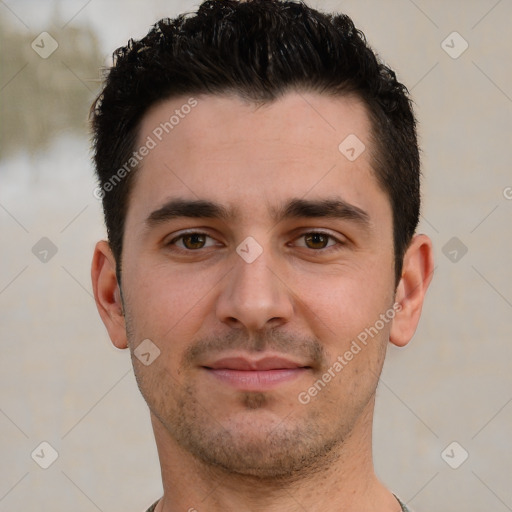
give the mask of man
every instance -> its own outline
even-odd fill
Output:
[[[398,512],[408,508],[376,478],[372,460],[372,423],[376,389],[389,342],[404,347],[414,334],[433,269],[432,245],[425,235],[415,235],[419,213],[419,159],[414,116],[406,90],[392,71],[379,62],[347,15],[324,15],[300,3],[271,0],[203,2],[196,15],[160,20],[144,38],[117,50],[106,84],[93,109],[94,154],[109,240],[97,243],[92,268],[94,293],[100,314],[116,348],[130,348],[137,383],[149,407],[161,465],[164,495],[149,511],[247,511]]]

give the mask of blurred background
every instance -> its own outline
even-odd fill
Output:
[[[88,109],[99,89],[102,67],[110,65],[112,52],[131,37],[141,38],[158,19],[197,9],[198,1],[72,0],[63,1],[0,0],[0,228],[3,250],[0,271],[0,377],[0,511],[142,511],[161,495],[160,471],[147,408],[137,389],[128,352],[113,349],[97,313],[92,294],[89,270],[94,243],[105,236],[100,202],[92,195],[95,187],[87,123]],[[512,38],[510,28],[512,4],[509,0],[311,0],[310,6],[348,13],[386,63],[392,67],[411,92],[416,105],[423,156],[423,211],[420,231],[430,235],[435,245],[436,270],[417,335],[403,350],[390,346],[378,393],[374,438],[375,465],[380,478],[415,511],[471,512],[512,510],[512,266],[512,159],[510,151],[512,127]]]

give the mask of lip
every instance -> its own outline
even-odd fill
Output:
[[[231,386],[244,391],[260,391],[272,389],[280,385],[294,380],[298,378],[310,369],[310,366],[305,366],[298,362],[285,358],[276,356],[274,357],[266,357],[257,360],[241,357],[228,357],[217,360],[203,367],[208,373],[217,379]]]
[[[257,360],[241,357],[226,357],[205,365],[204,366],[211,369],[223,369],[245,371],[255,371],[276,370],[301,368],[306,366],[298,362],[293,361],[289,359],[277,356],[269,357],[268,356]]]

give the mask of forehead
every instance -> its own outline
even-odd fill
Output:
[[[371,203],[377,194],[383,195],[372,172],[369,147],[370,123],[364,105],[355,97],[331,97],[313,93],[290,92],[279,100],[259,106],[235,96],[200,96],[192,98],[185,96],[164,101],[152,107],[143,118],[138,136],[138,147],[151,146],[137,171],[129,214],[141,216],[172,198],[206,199],[225,204],[247,218],[263,212],[264,206],[280,205],[284,196],[294,198],[308,196],[312,198],[335,194],[362,208],[364,203]]]

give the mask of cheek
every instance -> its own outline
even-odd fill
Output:
[[[189,339],[198,328],[197,322],[204,321],[205,317],[204,308],[218,280],[215,275],[183,270],[177,271],[167,263],[145,266],[141,265],[133,266],[125,271],[126,280],[123,287],[131,315],[131,324],[137,337],[154,339],[155,343],[161,342],[167,345],[169,340],[173,340],[172,347],[177,347],[181,340]]]
[[[386,273],[371,271],[366,268],[345,268],[336,274],[326,275],[297,274],[293,279],[294,285],[293,290],[298,300],[297,305],[302,308],[301,314],[308,318],[311,325],[316,325],[319,330],[316,334],[321,340],[332,340],[333,348],[343,348],[343,343],[355,337],[363,330],[373,325],[378,319],[380,314],[385,312],[392,304],[392,285]]]

